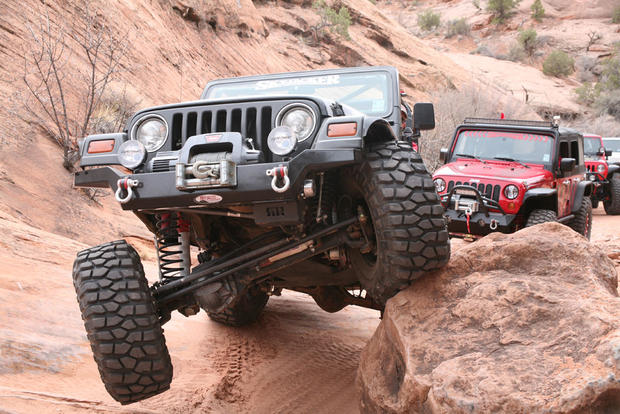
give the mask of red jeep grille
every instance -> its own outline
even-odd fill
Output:
[[[449,192],[453,189],[455,185],[465,185],[473,187],[477,189],[481,195],[485,197],[493,200],[499,202],[501,188],[499,184],[494,186],[492,184],[460,182],[461,181],[454,182],[452,180],[448,182],[447,191]]]

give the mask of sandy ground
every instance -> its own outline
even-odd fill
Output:
[[[174,413],[199,412],[227,413],[236,412],[270,413],[287,412],[328,413],[356,413],[359,399],[354,384],[359,355],[380,321],[378,312],[350,306],[337,314],[328,314],[319,309],[309,297],[291,291],[271,299],[262,318],[256,325],[241,329],[228,328],[211,322],[203,312],[191,319],[177,315],[165,327],[167,341],[173,360],[175,372],[171,389],[163,395],[123,408],[108,396],[101,382],[86,339],[70,279],[71,264],[75,252],[85,246],[80,243],[30,227],[0,212],[0,227],[8,230],[9,237],[0,244],[0,413],[141,412]],[[620,217],[607,216],[599,208],[595,212],[592,241],[620,245]],[[146,269],[152,274],[156,269],[149,263]]]

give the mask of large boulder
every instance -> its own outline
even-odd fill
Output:
[[[446,268],[420,280],[388,301],[382,322],[362,354],[357,379],[361,394],[360,411],[368,413],[579,413],[620,412],[620,302],[617,291],[617,275],[613,264],[604,252],[564,225],[549,223],[525,229],[511,235],[493,234],[458,250]]]

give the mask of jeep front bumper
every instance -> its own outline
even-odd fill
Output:
[[[304,180],[310,172],[316,172],[358,163],[362,160],[361,150],[355,149],[345,150],[306,150],[287,162],[261,163],[234,165],[236,185],[194,189],[190,186],[178,188],[176,171],[172,171],[126,174],[113,167],[105,167],[86,170],[75,173],[74,182],[75,187],[110,187],[114,192],[118,190],[119,180],[128,179],[138,183],[132,188],[133,196],[121,206],[125,210],[144,210],[168,208],[221,208],[232,205],[266,203],[281,201],[295,201],[302,190]],[[267,171],[282,168],[286,168],[290,186],[285,192],[276,192],[272,187],[273,177],[267,175]],[[195,200],[208,200],[206,204]],[[197,198],[211,194],[211,197]]]
[[[490,198],[484,196],[474,187],[466,185],[457,185],[448,193],[441,197],[441,202],[445,209],[444,215],[447,221],[449,233],[455,236],[462,237],[470,236],[481,237],[495,231],[506,233],[512,232],[514,227],[515,214],[505,214],[498,202]],[[500,212],[491,211],[491,209],[496,210]]]

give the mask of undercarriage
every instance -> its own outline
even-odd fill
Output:
[[[348,293],[361,290],[356,274],[348,265],[347,252],[351,249],[371,251],[375,242],[373,234],[364,229],[369,220],[367,215],[360,207],[359,214],[332,224],[317,225],[315,230],[308,234],[301,232],[289,234],[281,229],[267,232],[215,258],[207,249],[198,254],[201,263],[189,270],[189,222],[182,213],[167,213],[159,214],[160,233],[157,239],[160,271],[160,280],[151,287],[162,323],[168,320],[172,311],[177,310],[187,316],[197,313],[200,308],[216,313],[224,307],[231,307],[249,289],[257,287],[269,295],[278,294],[284,288],[300,291],[312,295],[321,307],[336,311],[350,304],[380,309],[379,305],[369,298]]]

